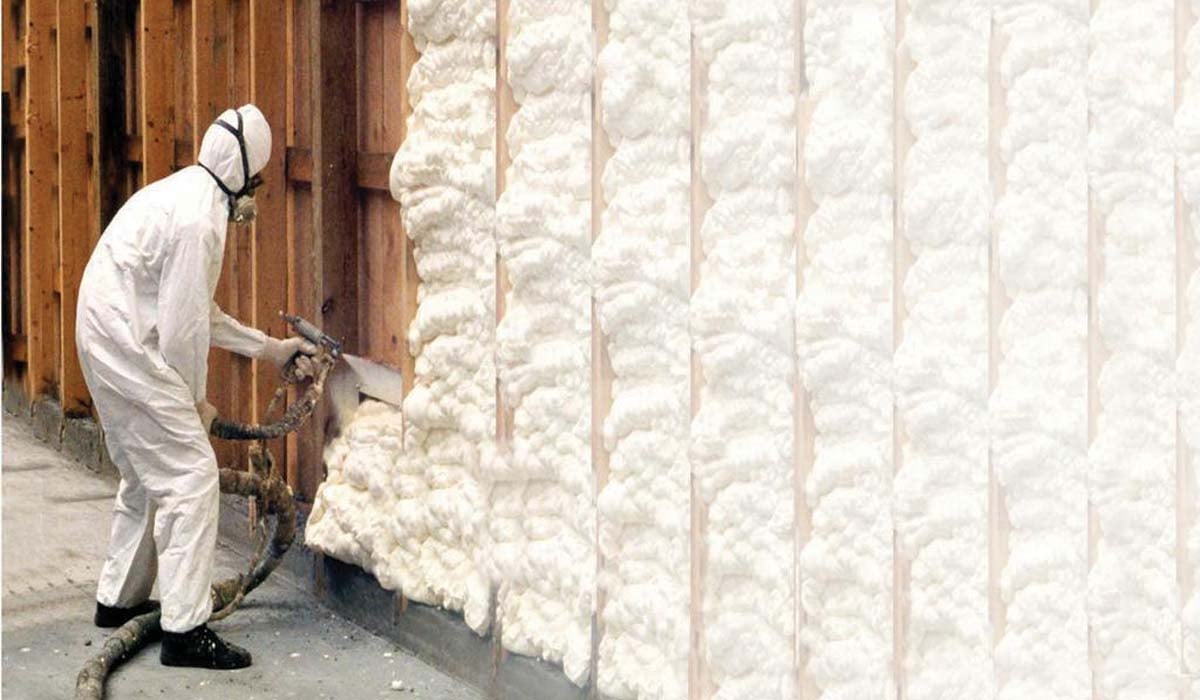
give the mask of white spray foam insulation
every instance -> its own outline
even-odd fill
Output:
[[[597,58],[602,77],[600,121],[614,150],[603,170],[604,212],[592,255],[598,316],[613,371],[611,408],[604,419],[603,440],[610,459],[607,483],[598,496],[599,547],[603,558],[599,588],[605,594],[596,673],[600,694],[615,700],[681,700],[687,697],[690,614],[690,469],[687,453],[690,412],[690,344],[688,332],[688,304],[690,277],[690,43],[687,0],[608,0],[609,35]]]
[[[796,26],[792,0],[746,3],[735,0],[692,0],[691,15],[696,44],[707,72],[706,115],[699,151],[703,183],[712,201],[699,230],[703,254],[698,286],[691,299],[691,337],[704,379],[697,412],[692,422],[690,454],[700,494],[707,506],[703,611],[708,671],[715,687],[714,700],[772,700],[792,697],[796,678],[793,649],[795,628],[793,451],[795,238]]]
[[[800,636],[808,652],[807,674],[826,698],[887,699],[895,696],[893,673],[892,409],[891,382],[892,328],[893,135],[895,15],[893,0],[814,0],[807,3],[804,44],[810,100],[815,103],[803,153],[806,184],[817,207],[804,233],[806,263],[802,273],[802,288],[796,308],[798,357],[816,428],[813,464],[805,488],[813,526],[801,555],[801,599],[807,619]]]
[[[500,585],[498,607],[503,645],[513,651],[562,663],[566,676],[579,685],[587,679],[591,648],[591,621],[595,600],[595,492],[591,458],[591,258],[591,105],[593,51],[590,2],[583,0],[511,0],[508,16],[508,80],[517,106],[506,135],[511,161],[497,206],[497,243],[511,286],[497,332],[499,377],[504,399],[513,411],[511,448],[493,456],[488,474],[492,485],[491,548]]]
[[[1004,194],[993,210],[1001,290],[1009,301],[998,326],[1000,357],[990,405],[993,468],[1001,488],[1009,520],[1007,562],[1001,573],[999,593],[1006,607],[1006,624],[995,651],[999,700],[1091,700],[1086,599],[1088,556],[1087,462],[1088,270],[1087,115],[1088,0],[998,0],[994,6],[996,28],[1005,46],[997,67],[1004,87],[1007,117],[998,142],[1006,173]]]
[[[1173,119],[1174,115],[1174,3],[1170,0],[1102,0],[1092,14],[1088,81],[1092,127],[1089,138],[1089,169],[1095,215],[1099,217],[1103,268],[1097,300],[1100,338],[1107,353],[1098,381],[1100,413],[1089,456],[1089,491],[1099,530],[1089,581],[1089,609],[1096,663],[1093,668],[1098,695],[1105,700],[1178,698],[1180,662],[1179,598],[1176,571],[1176,396],[1175,392],[1176,328]]]
[[[1200,21],[1195,21],[1187,31],[1185,47],[1186,71],[1183,77],[1182,101],[1176,114],[1178,184],[1183,195],[1191,249],[1193,271],[1187,281],[1186,296],[1180,301],[1179,312],[1185,314],[1185,330],[1182,349],[1177,365],[1178,372],[1180,433],[1185,441],[1187,466],[1191,471],[1191,526],[1187,533],[1186,564],[1190,571],[1192,589],[1183,609],[1182,621],[1184,673],[1190,674],[1189,700],[1200,700],[1200,510],[1195,489],[1200,488]],[[1192,20],[1200,19],[1200,0],[1191,0]]]
[[[344,437],[331,443],[325,454],[330,477],[321,489],[305,534],[310,545],[373,571],[384,587],[400,590],[412,600],[463,612],[467,624],[480,633],[489,625],[489,593],[479,540],[489,502],[480,478],[481,455],[490,443],[495,423],[494,318],[495,4],[481,0],[450,2],[409,2],[409,27],[420,55],[407,82],[413,111],[408,122],[408,135],[392,163],[390,186],[399,203],[420,278],[417,311],[408,331],[408,348],[415,358],[415,373],[401,415],[378,406],[361,409]],[[371,472],[359,479],[364,460],[370,459]]]
[[[989,618],[988,421],[988,314],[991,189],[989,174],[989,73],[990,5],[986,0],[910,0],[904,39],[914,64],[904,92],[904,115],[913,140],[905,160],[902,231],[913,259],[903,282],[904,321],[902,339],[894,355],[896,404],[903,431],[901,466],[895,480],[897,533],[901,551],[910,563],[909,618],[906,642],[906,698],[928,700],[954,697],[985,699],[993,697],[992,644]]]

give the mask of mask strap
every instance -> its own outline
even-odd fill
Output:
[[[243,132],[243,119],[241,113],[235,110],[237,118],[237,128],[218,118],[214,123],[230,132],[236,139],[239,147],[240,157],[244,175],[242,188],[236,192],[230,188],[210,169],[202,163],[198,164],[210,174],[224,193],[231,198],[235,199],[248,192],[250,179],[248,165],[247,150],[245,144]]]

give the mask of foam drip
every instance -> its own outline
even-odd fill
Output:
[[[906,311],[902,340],[894,355],[896,403],[904,433],[901,468],[895,479],[897,532],[901,550],[910,562],[909,617],[905,665],[907,697],[918,700],[953,697],[986,699],[992,696],[991,638],[988,611],[988,267],[990,192],[988,149],[988,59],[990,31],[989,3],[984,0],[911,0],[905,40],[915,65],[904,90],[905,117],[914,140],[905,162],[903,232],[913,259],[902,286]]]
[[[1174,381],[1176,347],[1173,146],[1173,3],[1169,0],[1102,0],[1092,14],[1089,95],[1092,125],[1089,146],[1089,168],[1095,215],[1099,218],[1104,265],[1098,294],[1099,331],[1107,357],[1101,369],[1098,385],[1100,412],[1089,456],[1089,490],[1100,532],[1089,580],[1089,608],[1096,664],[1093,668],[1098,696],[1107,700],[1178,698],[1180,661],[1179,602],[1176,577],[1175,440],[1176,395]]]
[[[503,644],[512,651],[562,663],[567,676],[578,685],[586,681],[591,651],[591,619],[595,602],[595,492],[590,453],[591,289],[590,268],[590,152],[592,67],[591,6],[582,0],[513,0],[509,6],[508,80],[518,107],[506,135],[512,160],[497,208],[498,245],[511,285],[497,334],[501,390],[513,413],[511,450],[490,459],[489,473],[493,496],[489,538],[500,586],[498,602]]]
[[[612,406],[604,421],[604,445],[611,455],[608,480],[598,499],[600,553],[604,556],[599,587],[605,594],[597,674],[600,694],[615,700],[684,699],[688,693],[690,573],[690,469],[686,451],[690,415],[690,345],[688,327],[690,204],[689,115],[690,38],[686,0],[609,0],[609,37],[598,58],[603,76],[600,117],[613,151],[603,174],[605,202],[601,232],[593,248],[597,311],[613,369]]]
[[[795,19],[791,0],[744,3],[731,0],[693,0],[691,10],[695,39],[707,69],[706,124],[700,140],[701,175],[712,201],[700,231],[704,259],[691,303],[691,331],[704,382],[692,427],[690,454],[700,493],[709,510],[704,543],[707,554],[703,608],[708,670],[715,687],[714,700],[791,698],[796,684],[792,644],[794,632],[793,439],[794,342],[792,328],[795,281],[794,200],[795,170]]]
[[[805,29],[806,66],[814,108],[804,151],[807,185],[817,206],[804,234],[807,262],[803,272],[803,288],[796,307],[798,355],[816,426],[814,463],[805,488],[813,529],[801,555],[802,600],[807,621],[800,634],[809,654],[807,672],[824,698],[894,698],[892,673],[892,412],[890,387],[892,335],[893,82],[895,31],[894,3],[890,0],[821,0],[808,2]]]

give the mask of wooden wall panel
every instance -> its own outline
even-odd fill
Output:
[[[56,12],[55,3],[29,2],[26,7],[25,56],[26,85],[24,117],[26,138],[24,203],[25,213],[22,250],[25,287],[24,328],[27,337],[25,390],[30,397],[45,395],[58,398],[58,300],[54,288],[57,261],[57,167],[56,100],[54,39]]]
[[[142,187],[170,174],[174,168],[174,87],[175,66],[173,53],[176,49],[176,39],[174,33],[174,10],[171,0],[145,0],[140,8],[138,65],[140,114],[139,129],[142,145]]]
[[[62,386],[61,405],[66,415],[81,416],[90,414],[90,402],[74,344],[75,311],[80,279],[92,247],[88,194],[89,180],[87,98],[88,43],[85,34],[86,6],[78,0],[58,0],[57,102],[58,114],[58,177],[59,181],[58,220],[65,223],[60,230],[60,265],[58,269],[58,285],[61,291],[61,315],[59,347]]]
[[[265,184],[257,191],[258,214],[253,233],[254,283],[252,306],[255,325],[272,336],[283,337],[287,330],[276,312],[287,309],[289,259],[287,241],[288,220],[284,163],[287,141],[287,92],[286,69],[287,33],[285,24],[279,21],[278,3],[267,0],[249,0],[249,28],[251,51],[249,71],[251,99],[263,112],[272,128],[272,149],[269,162],[261,173]],[[254,417],[259,419],[279,381],[273,368],[263,363],[256,363],[252,396]],[[284,460],[286,456],[285,440],[279,440],[270,447],[278,459]]]

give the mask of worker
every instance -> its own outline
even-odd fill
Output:
[[[254,192],[271,151],[271,131],[259,108],[248,105],[224,112],[204,133],[197,165],[186,167],[136,192],[114,216],[88,262],[79,288],[76,341],[84,376],[105,435],[108,451],[121,476],[114,509],[110,545],[99,579],[95,625],[112,628],[159,606],[149,598],[157,575],[163,635],[160,660],[164,665],[227,669],[250,666],[250,653],[219,638],[206,624],[212,609],[210,593],[218,525],[218,465],[207,435],[217,412],[206,397],[209,343],[243,356],[265,360],[280,368],[293,359],[300,372],[311,371],[314,346],[299,338],[274,339],[227,316],[213,300],[222,265],[229,221],[247,223],[255,217]]]

